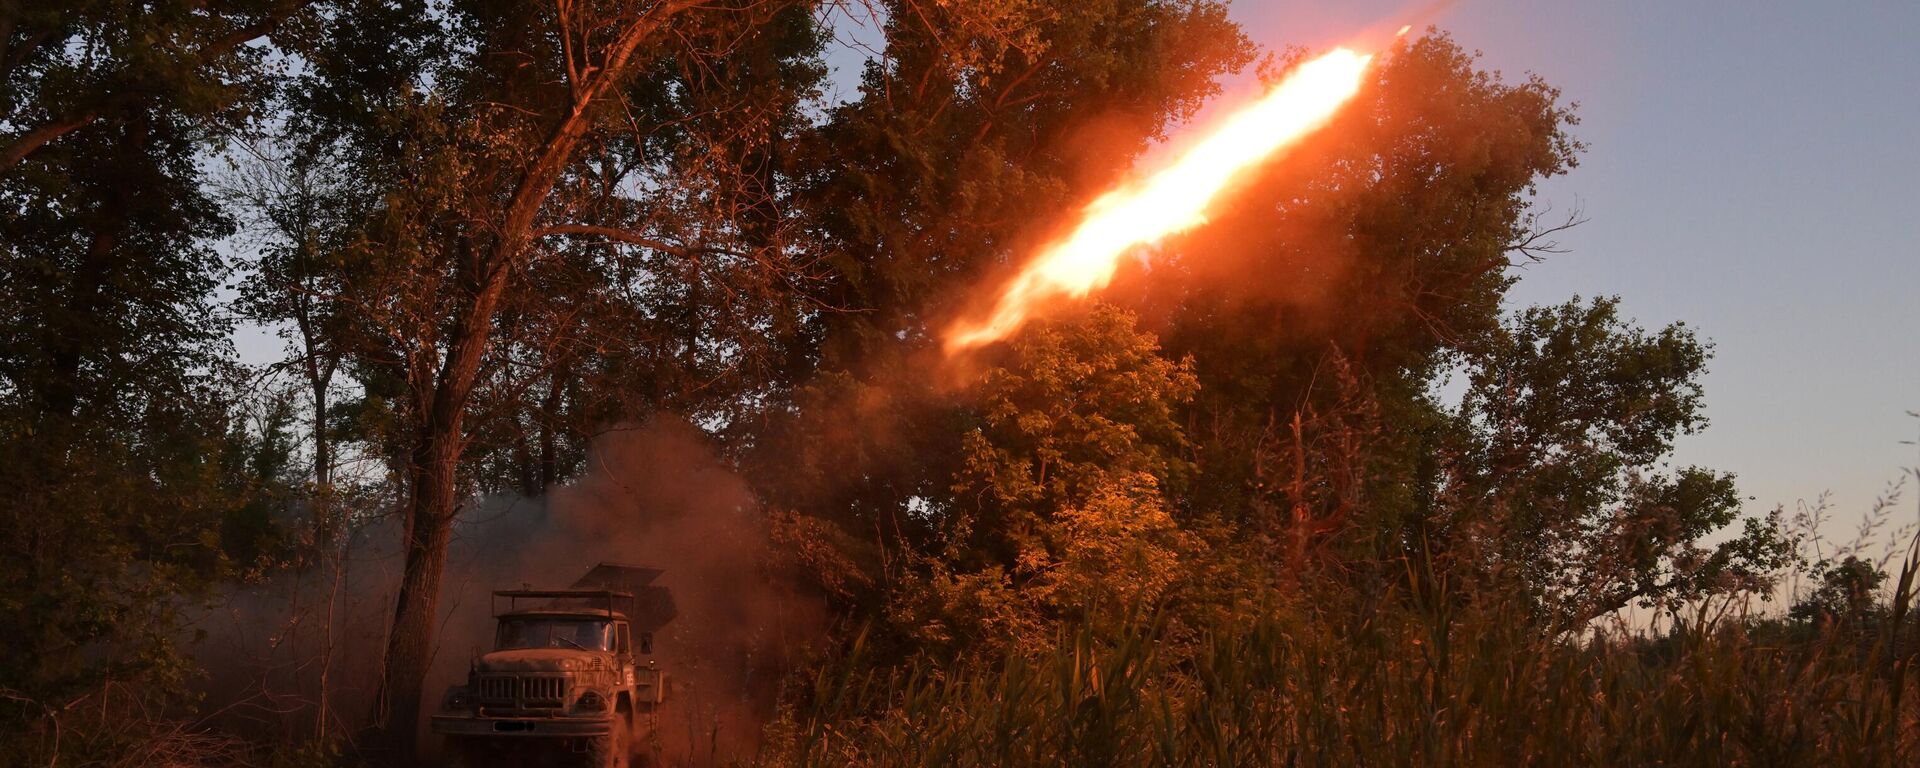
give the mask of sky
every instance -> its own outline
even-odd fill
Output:
[[[1561,212],[1577,206],[1589,221],[1557,239],[1572,251],[1526,269],[1510,297],[1513,306],[1562,302],[1572,296],[1619,295],[1625,312],[1649,328],[1682,321],[1716,346],[1705,385],[1709,427],[1680,443],[1676,462],[1733,471],[1756,512],[1830,493],[1838,528],[1823,532],[1841,543],[1886,485],[1920,460],[1913,441],[1920,432],[1920,362],[1920,57],[1920,0],[1798,2],[1464,0],[1431,20],[1512,82],[1535,72],[1580,106],[1575,135],[1590,146],[1577,170],[1542,186],[1540,198]],[[1321,48],[1418,6],[1406,0],[1237,0],[1232,14],[1261,45]],[[1909,492],[1896,524],[1915,520],[1919,493]]]

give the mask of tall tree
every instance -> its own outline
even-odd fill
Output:
[[[1200,467],[1189,508],[1196,517],[1239,525],[1251,535],[1287,542],[1281,570],[1309,568],[1308,552],[1382,565],[1375,578],[1403,578],[1405,558],[1436,556],[1461,569],[1455,582],[1526,593],[1540,610],[1572,627],[1633,600],[1666,600],[1751,587],[1782,561],[1778,531],[1758,520],[1725,545],[1705,548],[1701,539],[1738,523],[1739,507],[1729,476],[1698,468],[1662,475],[1675,436],[1701,427],[1697,406],[1707,349],[1681,327],[1649,335],[1619,318],[1614,301],[1502,314],[1515,263],[1553,254],[1552,233],[1579,221],[1531,206],[1534,184],[1573,168],[1582,146],[1567,134],[1576,119],[1553,88],[1536,79],[1511,84],[1476,68],[1474,57],[1437,33],[1413,41],[1387,58],[1353,106],[1227,205],[1208,227],[1173,244],[1153,271],[1125,276],[1121,287],[1165,326],[1169,351],[1194,357],[1200,386],[1190,418]],[[1469,378],[1465,403],[1456,408],[1437,392],[1456,371]]]
[[[293,17],[297,3],[34,3],[0,2],[0,284],[0,452],[0,475],[13,499],[0,513],[7,552],[0,559],[1,619],[10,627],[0,685],[60,707],[104,680],[143,680],[147,691],[174,691],[183,668],[174,652],[182,599],[202,595],[233,558],[255,552],[270,509],[248,501],[256,483],[276,474],[278,447],[246,461],[250,438],[234,425],[241,418],[226,321],[213,302],[228,266],[212,243],[233,231],[231,222],[203,190],[201,162],[260,105],[272,72],[257,41]]]
[[[520,424],[543,430],[537,489],[559,477],[563,436],[580,446],[590,418],[632,414],[623,402],[597,411],[615,386],[579,390],[578,382],[632,382],[617,365],[640,355],[675,321],[658,298],[705,284],[727,297],[744,282],[777,282],[790,257],[774,236],[750,237],[739,219],[770,191],[745,185],[748,158],[785,124],[819,72],[808,61],[819,45],[805,4],[722,3],[694,9],[692,0],[536,3],[475,1],[430,9],[421,4],[372,4],[378,24],[346,14],[328,23],[326,53],[294,96],[297,118],[319,153],[359,166],[357,193],[367,204],[355,238],[328,266],[339,287],[334,312],[353,317],[354,370],[367,394],[359,409],[382,411],[393,428],[379,440],[406,489],[404,566],[385,656],[378,719],[398,750],[410,749],[433,642],[438,590],[453,522],[466,493],[498,485],[499,454],[520,449]],[[692,336],[672,333],[673,359],[692,366],[738,363],[736,340],[760,321],[746,310],[732,335],[690,322]],[[692,297],[680,306],[707,315],[717,301]],[[735,57],[763,60],[759,72]]]
[[[1578,630],[1593,618],[1636,603],[1664,608],[1708,594],[1762,589],[1792,555],[1775,522],[1751,518],[1740,533],[1710,547],[1703,540],[1736,524],[1742,504],[1730,475],[1695,466],[1663,471],[1676,438],[1704,427],[1700,382],[1709,348],[1680,324],[1649,333],[1619,318],[1617,300],[1605,299],[1522,310],[1470,358],[1468,384],[1458,416],[1460,444],[1446,447],[1436,496],[1443,502],[1434,522],[1461,563],[1491,564],[1561,627]]]
[[[341,292],[337,260],[350,243],[358,222],[364,219],[363,201],[352,196],[353,186],[339,170],[327,167],[324,157],[302,147],[285,156],[258,154],[255,162],[235,178],[233,202],[255,218],[248,238],[259,245],[249,276],[242,282],[235,306],[247,320],[267,325],[285,324],[281,333],[288,339],[289,365],[304,387],[311,415],[307,441],[311,456],[309,475],[313,489],[312,524],[317,541],[327,538],[333,524],[328,511],[336,465],[336,380],[349,357],[350,321],[329,298]]]
[[[965,289],[1025,255],[1058,224],[1047,212],[1074,210],[1119,176],[1151,141],[1194,113],[1218,88],[1215,77],[1249,63],[1253,48],[1227,17],[1224,4],[1202,0],[1098,0],[1086,3],[882,3],[884,48],[864,69],[857,99],[833,108],[796,154],[798,190],[794,206],[825,273],[810,297],[817,303],[786,340],[790,385],[778,391],[754,435],[749,461],[772,503],[832,519],[858,541],[880,534],[909,549],[935,549],[938,526],[921,508],[944,508],[962,460],[958,432],[966,425],[933,349],[948,307],[965,299]],[[864,562],[877,573],[890,559],[877,551]]]

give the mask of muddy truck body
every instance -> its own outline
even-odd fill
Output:
[[[494,591],[495,632],[490,649],[471,660],[466,683],[450,686],[431,720],[431,730],[445,738],[445,752],[452,765],[587,765],[611,767],[628,766],[653,727],[656,712],[667,700],[668,677],[655,653],[654,634],[676,615],[669,591],[651,584],[659,570],[602,563],[567,589],[524,589]]]

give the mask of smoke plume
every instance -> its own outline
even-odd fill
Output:
[[[772,715],[784,676],[824,632],[825,608],[784,574],[770,549],[767,520],[748,484],[719,457],[707,436],[684,422],[661,420],[647,425],[613,428],[596,439],[581,478],[534,499],[503,495],[478,499],[460,512],[442,585],[437,647],[424,694],[431,711],[447,686],[465,680],[470,660],[492,643],[492,590],[569,586],[596,563],[611,562],[664,570],[654,584],[671,589],[679,615],[655,635],[654,658],[669,678],[668,701],[657,717],[649,745],[669,765],[709,765],[751,757],[763,725]],[[306,737],[323,726],[331,733],[350,733],[367,722],[400,570],[399,524],[387,519],[354,532],[338,568],[287,574],[238,590],[198,623],[204,637],[195,654],[208,671],[208,702],[221,726],[287,738]],[[325,712],[319,711],[321,676],[326,678]]]

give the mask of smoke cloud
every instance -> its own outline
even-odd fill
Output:
[[[752,757],[763,725],[773,715],[783,679],[825,633],[825,606],[786,575],[770,545],[768,522],[750,486],[721,459],[706,434],[684,422],[662,420],[609,430],[596,440],[581,478],[536,499],[502,495],[478,500],[460,512],[440,597],[441,624],[424,700],[433,708],[448,685],[464,681],[471,659],[492,641],[491,591],[498,589],[567,587],[601,561],[663,569],[655,584],[671,589],[679,615],[655,635],[654,658],[669,678],[668,701],[657,716],[650,745],[668,765],[709,765]],[[306,735],[315,730],[320,675],[327,674],[329,730],[344,734],[367,722],[400,568],[399,524],[388,520],[355,533],[337,580],[313,574],[286,575],[235,593],[199,624],[206,637],[196,653],[209,671],[209,702],[224,720],[254,720],[251,730]]]

